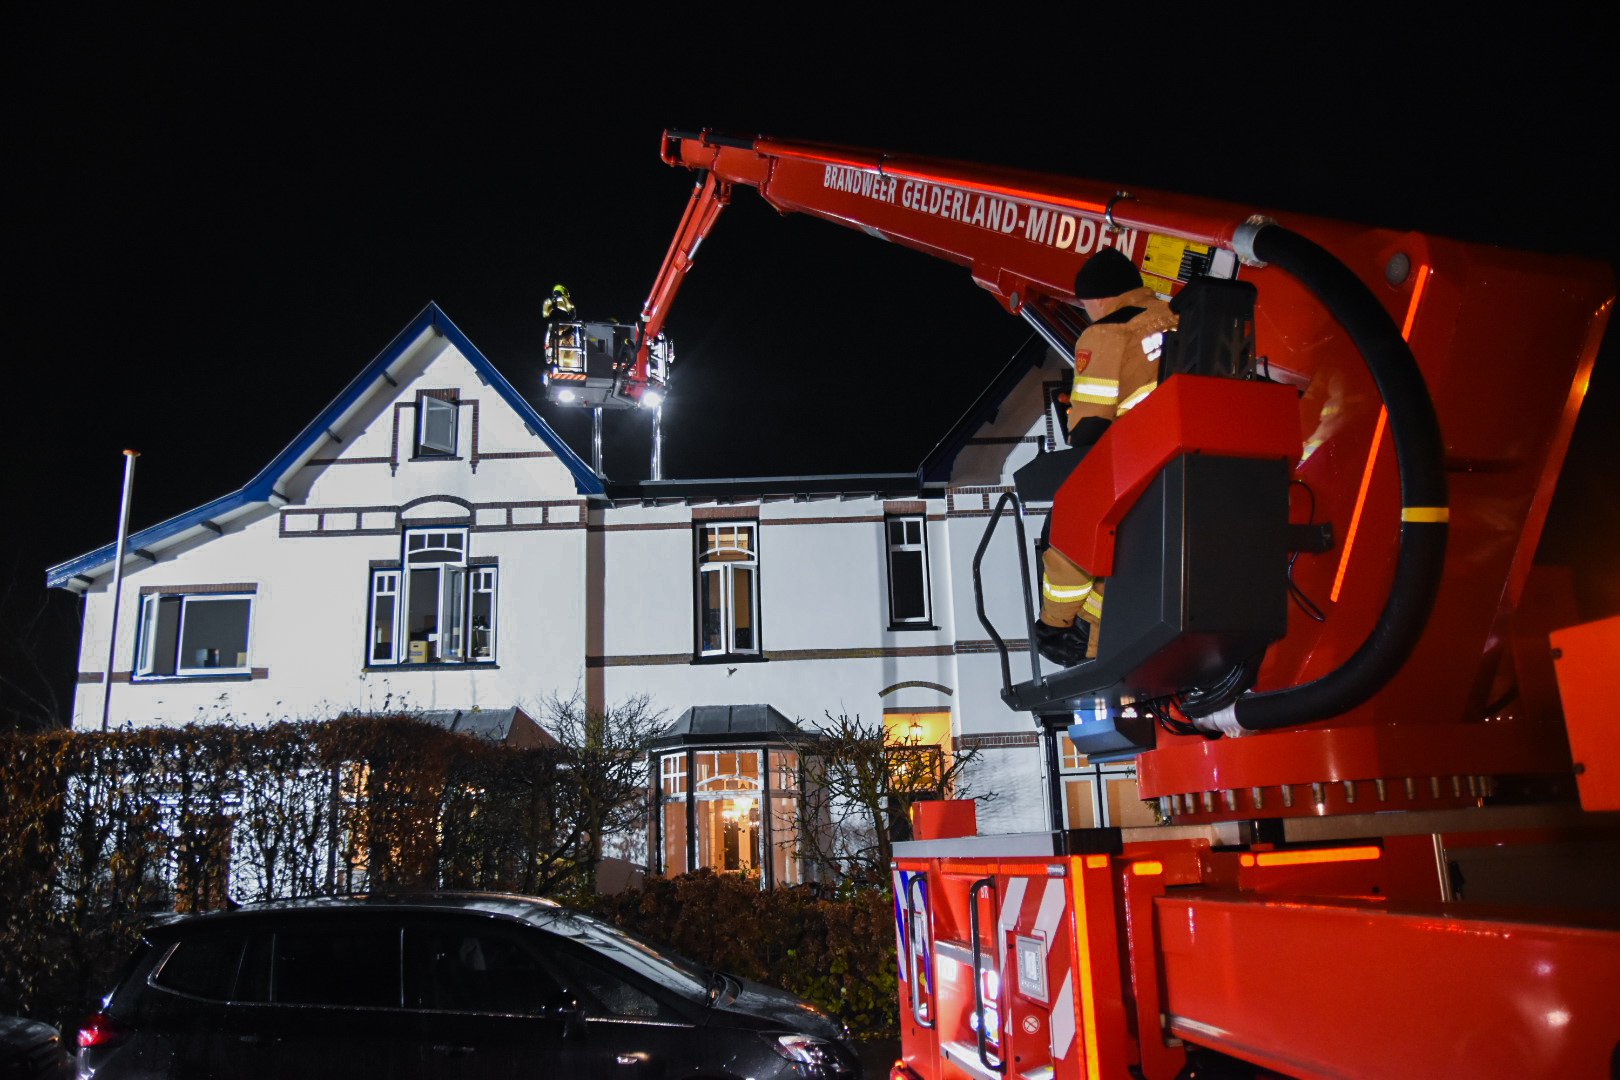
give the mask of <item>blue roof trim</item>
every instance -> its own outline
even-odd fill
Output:
[[[604,483],[438,307],[430,301],[291,443],[241,489],[127,537],[126,552],[158,544],[213,518],[254,503],[268,503],[290,468],[323,436],[338,417],[374,388],[382,372],[396,361],[425,330],[433,329],[454,345],[525,423],[557,456],[573,476],[579,495],[598,495],[604,493]],[[51,588],[64,587],[73,577],[87,574],[111,562],[116,556],[116,541],[46,570],[46,585]]]
[[[509,406],[513,408],[529,428],[551,448],[575,479],[577,492],[584,496],[604,494],[604,482],[546,422],[527,399],[523,398],[509,382],[436,305],[430,303],[427,310],[432,311],[435,327],[462,352]]]

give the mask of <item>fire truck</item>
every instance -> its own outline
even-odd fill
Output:
[[[1065,670],[1042,664],[1034,647],[1025,493],[1010,484],[985,533],[1010,520],[1021,558],[1026,626],[1016,633],[984,623],[1000,650],[1004,700],[1096,762],[1131,759],[1158,826],[978,836],[971,801],[921,803],[892,864],[902,1050],[892,1080],[1221,1076],[1603,1076],[1620,1067],[1620,923],[1612,890],[1620,854],[1620,739],[1600,687],[1620,653],[1620,618],[1580,624],[1569,579],[1532,561],[1615,296],[1613,275],[1601,264],[1060,176],[829,145],[672,129],[662,136],[663,161],[696,173],[696,187],[642,314],[626,386],[648,385],[650,353],[698,247],[738,187],[751,187],[780,212],[808,214],[949,260],[1066,358],[1087,325],[1073,298],[1076,271],[1106,247],[1126,254],[1182,317],[1157,389],[1106,430],[1050,496],[1050,544],[1107,583],[1107,605],[1094,655]]]

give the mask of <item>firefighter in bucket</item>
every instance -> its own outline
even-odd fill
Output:
[[[554,286],[549,297],[543,302],[542,315],[550,321],[545,337],[545,358],[550,378],[571,382],[584,380],[586,375],[586,351],[582,325],[578,321],[577,311],[567,288],[559,283]]]

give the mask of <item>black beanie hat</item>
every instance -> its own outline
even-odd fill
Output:
[[[1140,287],[1144,284],[1140,274],[1129,258],[1113,248],[1104,248],[1088,260],[1076,274],[1074,287],[1076,299],[1087,300],[1115,297]]]

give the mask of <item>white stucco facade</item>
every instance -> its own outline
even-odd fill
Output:
[[[1047,828],[1046,756],[1032,719],[1001,702],[1001,663],[976,615],[971,565],[991,509],[1017,469],[1054,438],[1047,393],[1066,373],[1053,356],[1029,372],[957,454],[949,483],[911,492],[818,491],[760,496],[735,486],[668,499],[583,492],[576,461],[492,384],[492,368],[462,339],[428,330],[402,345],[371,388],[335,405],[331,422],[296,446],[267,499],[232,507],[125,559],[108,717],[111,726],[330,717],[340,713],[521,707],[538,716],[547,697],[580,695],[597,707],[645,694],[671,718],[694,705],[767,704],[807,727],[833,716],[946,712],[954,744],[981,750],[981,774],[997,795],[979,811],[985,832]],[[750,545],[753,614],[724,616],[733,647],[705,657],[699,566],[710,527],[739,528]],[[85,594],[75,728],[100,728],[111,608],[111,558],[52,582]],[[201,621],[209,596],[248,600],[247,648],[227,647],[223,671],[180,669],[216,659],[145,612],[162,597]],[[985,560],[986,609],[1013,646],[1014,679],[1030,675],[1013,522],[1003,519]],[[915,521],[923,530],[926,618],[896,626],[891,610],[890,522]],[[419,453],[420,422],[429,397],[454,408],[454,453]],[[378,574],[398,576],[394,630],[378,631]],[[460,545],[443,564],[412,563],[407,536]],[[432,649],[451,650],[450,601],[459,605],[461,658],[420,660]],[[433,644],[407,642],[407,617],[436,626]],[[484,582],[488,617],[439,565],[467,591]],[[430,586],[442,589],[434,613],[423,598]],[[1033,544],[1042,506],[1025,523]],[[394,655],[378,661],[381,633]]]

